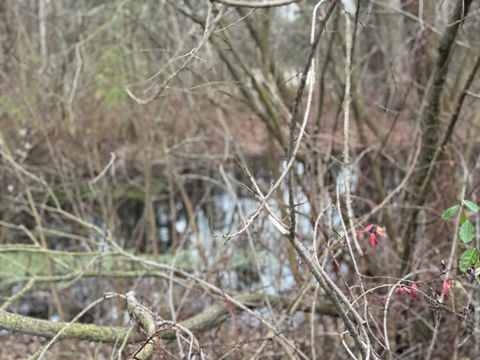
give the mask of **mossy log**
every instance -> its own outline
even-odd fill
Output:
[[[50,338],[54,336],[64,328],[66,328],[59,337],[61,339],[73,339],[107,343],[112,343],[123,340],[128,335],[128,343],[136,343],[145,340],[145,335],[135,330],[129,334],[130,329],[126,327],[103,326],[90,324],[81,324],[79,323],[71,324],[63,322],[56,322],[24,316],[0,310],[0,327],[9,331],[19,332],[24,334],[35,335]],[[225,320],[231,314],[232,308],[228,303],[212,305],[200,313],[179,323],[179,324],[193,332],[203,332],[213,328]],[[290,304],[287,300],[281,297],[262,294],[264,293],[240,293],[233,298],[249,308],[258,308],[264,306],[265,295],[268,299],[272,306],[279,306],[286,309]],[[324,315],[337,316],[337,313],[331,304],[319,303],[316,308],[317,313]],[[158,336],[163,339],[175,339],[175,330],[169,330],[167,331],[158,331]],[[298,309],[304,311],[309,311],[308,307]]]

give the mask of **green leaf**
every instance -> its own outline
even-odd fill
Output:
[[[460,207],[460,205],[455,205],[445,210],[445,211],[442,215],[442,219],[445,220],[447,220],[451,218],[457,212]]]
[[[467,243],[473,240],[475,232],[475,228],[471,222],[467,220],[467,221],[464,222],[460,228],[460,232],[459,232],[461,240],[465,243]]]
[[[458,211],[459,207],[459,205],[455,205],[449,208],[442,214],[442,218],[443,220],[447,220],[454,216],[457,211]]]
[[[461,272],[465,272],[467,268],[474,266],[479,260],[479,252],[477,248],[469,248],[463,252],[459,259],[459,268]]]
[[[460,215],[459,223],[462,224],[466,221],[468,220],[468,213],[467,215],[466,211],[462,211]]]
[[[471,210],[477,212],[480,210],[480,207],[474,203],[468,200],[463,200],[464,205]]]

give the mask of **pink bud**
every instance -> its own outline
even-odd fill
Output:
[[[407,287],[403,285],[400,285],[395,291],[396,293],[401,294],[411,294],[411,290]]]
[[[381,237],[385,235],[385,232],[383,228],[379,226],[377,226],[376,228],[376,232],[380,237],[381,235]]]
[[[452,280],[446,277],[443,282],[442,287],[442,294],[447,297],[448,297],[449,293],[449,290],[452,284]]]
[[[411,294],[412,298],[416,298],[417,294],[417,284],[414,282],[411,287]]]
[[[368,224],[367,226],[358,232],[358,235],[363,237],[367,232],[369,235],[370,244],[374,247],[378,245],[378,236],[383,237],[381,236],[385,236],[384,229],[380,227],[376,224]]]
[[[376,237],[375,233],[370,233],[370,244],[374,247],[378,245],[378,241]]]

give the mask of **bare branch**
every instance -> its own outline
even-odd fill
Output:
[[[210,0],[211,2],[215,2],[230,6],[242,7],[253,8],[264,8],[279,7],[302,1],[303,0],[282,0],[260,1],[255,1],[233,0]]]

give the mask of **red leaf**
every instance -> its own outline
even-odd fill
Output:
[[[366,226],[362,231],[363,232],[370,232],[373,228],[377,226],[376,224],[370,224]]]
[[[449,290],[452,284],[452,280],[446,277],[443,282],[442,289],[442,294],[447,297],[448,297],[449,293]]]
[[[370,244],[374,247],[378,245],[378,241],[376,237],[375,233],[370,233]]]

